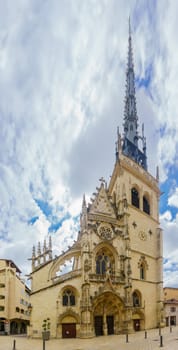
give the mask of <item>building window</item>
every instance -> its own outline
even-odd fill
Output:
[[[141,280],[145,280],[145,270],[143,262],[140,266],[140,278]]]
[[[113,274],[115,269],[115,261],[113,253],[105,246],[106,247],[101,248],[98,252],[96,256],[96,274],[101,275],[105,275],[106,273]]]
[[[132,188],[131,193],[131,201],[132,205],[138,208],[139,208],[139,194],[136,188],[134,188],[136,187]]]
[[[170,312],[176,312],[176,307],[170,307]]]
[[[5,284],[1,283],[0,284],[0,288],[4,288],[5,286]]]
[[[138,266],[140,273],[140,280],[146,280],[146,270],[148,270],[148,264],[145,258],[145,256],[141,256],[139,262],[138,261]]]
[[[4,311],[5,307],[4,306],[0,306],[0,311]]]
[[[140,301],[140,297],[138,293],[139,292],[134,292],[132,296],[133,302],[133,306],[135,307],[139,307],[141,305]]]
[[[170,325],[173,326],[175,325],[176,327],[176,316],[170,316]]]
[[[97,258],[96,263],[96,274],[105,274],[107,269],[108,256],[104,255],[104,252],[103,255],[99,255]]]
[[[70,289],[66,289],[63,294],[63,306],[74,306],[75,304],[75,297],[74,292]]]
[[[148,200],[145,195],[144,197],[143,195],[143,211],[149,215],[150,215],[150,205]]]
[[[20,311],[19,307],[16,307],[16,312],[20,312]]]
[[[0,295],[0,299],[5,299],[5,296],[4,295]]]

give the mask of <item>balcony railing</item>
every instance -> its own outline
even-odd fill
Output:
[[[58,276],[57,276],[53,278],[53,282],[54,284],[59,283],[61,283],[69,279],[80,276],[81,274],[81,269],[79,270],[71,271],[65,274]]]
[[[144,308],[145,307],[140,304],[136,305],[133,305],[133,308],[135,312],[139,312],[139,310],[144,309]]]
[[[23,313],[15,311],[14,316],[12,315],[14,317],[18,319],[27,320],[31,319],[30,318],[30,315],[25,312]]]
[[[104,273],[103,275],[99,274],[89,274],[89,280],[92,282],[103,282],[106,280],[106,276]],[[109,276],[111,280],[112,283],[114,284],[118,284],[122,283],[121,284],[125,283],[125,278],[119,275],[111,274]]]

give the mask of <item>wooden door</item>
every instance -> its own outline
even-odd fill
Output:
[[[134,329],[135,331],[139,331],[140,329],[140,321],[141,320],[138,319],[134,320]]]
[[[103,316],[95,316],[95,332],[96,336],[104,335],[103,334]]]
[[[71,323],[67,324],[62,324],[62,338],[76,338],[76,324],[74,323]]]
[[[111,314],[111,316],[107,316],[106,321],[107,319],[107,325],[108,335],[113,334],[114,334],[114,318]]]

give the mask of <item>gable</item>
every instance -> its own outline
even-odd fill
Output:
[[[89,213],[92,214],[99,214],[107,216],[114,218],[116,218],[116,216],[114,208],[108,196],[108,192],[107,189],[105,189],[103,182],[100,187],[97,194],[95,194],[95,199],[94,197],[93,202],[91,205],[89,209]]]

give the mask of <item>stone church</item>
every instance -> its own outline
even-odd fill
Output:
[[[29,336],[36,337],[41,337],[43,320],[49,318],[51,337],[64,338],[87,338],[96,336],[132,332],[162,326],[164,322],[163,312],[162,263],[162,232],[159,226],[159,199],[160,195],[158,170],[155,178],[148,172],[147,165],[146,142],[143,127],[141,135],[139,134],[136,101],[131,32],[129,28],[128,53],[128,61],[126,75],[126,91],[123,123],[124,129],[122,135],[117,131],[116,154],[116,159],[112,175],[108,186],[103,178],[100,179],[100,185],[90,203],[88,205],[84,195],[80,220],[80,230],[77,238],[72,247],[53,259],[52,255],[52,243],[50,237],[48,245],[45,241],[42,250],[39,244],[37,250],[33,247],[32,258],[32,271],[30,275],[32,285],[31,296],[31,317],[29,331]],[[60,274],[61,267],[65,265],[67,261],[72,261],[72,267],[70,271]]]

